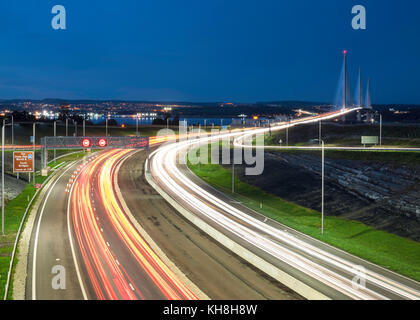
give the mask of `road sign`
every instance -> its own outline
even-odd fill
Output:
[[[106,139],[102,138],[98,140],[98,146],[102,148],[106,147],[108,143]]]
[[[143,149],[148,148],[149,144],[149,137],[141,136],[143,137],[127,136],[122,136],[118,137],[47,137],[41,138],[41,147],[48,150],[53,149],[80,149],[84,148],[99,149],[105,148],[109,149],[113,148],[126,149]],[[86,147],[85,144],[90,140],[90,146]]]
[[[22,152],[13,152],[13,171],[14,173],[21,172],[33,172],[34,170],[34,152],[32,151],[24,151]]]
[[[379,137],[377,136],[362,136],[361,139],[362,144],[365,145],[369,144],[372,145],[377,145],[379,142]]]
[[[89,148],[91,145],[91,140],[87,138],[86,138],[82,140],[82,146],[85,148]]]
[[[30,143],[33,143],[34,141],[34,136],[30,136]]]

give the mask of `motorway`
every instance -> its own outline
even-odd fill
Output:
[[[126,205],[125,210],[131,212],[134,217],[154,240],[159,248],[166,254],[181,271],[211,299],[222,300],[230,299],[241,300],[253,299],[288,300],[301,299],[301,297],[254,267],[245,260],[235,255],[202,232],[191,223],[185,219],[147,183],[144,174],[144,162],[147,157],[146,153],[140,151],[131,155],[122,163],[118,173],[118,183]]]
[[[90,156],[84,163],[80,162],[66,167],[48,187],[37,213],[31,241],[26,289],[26,299],[197,299],[201,292],[172,268],[139,232],[115,190],[113,179],[120,164],[128,159],[136,159],[136,155],[130,150],[113,149]],[[186,166],[177,164],[177,153],[197,145],[198,139],[165,145],[153,152],[150,162],[151,176],[158,189],[196,217],[276,268],[283,270],[303,284],[320,292],[321,297],[337,299],[420,299],[419,284],[324,244],[268,219],[228,198],[207,185],[191,173]],[[125,200],[140,222],[188,278],[212,298],[297,299],[302,298],[258,270],[258,266],[230,252],[229,248],[201,232],[167,204],[163,206],[161,198],[136,198],[136,190],[128,187],[138,175],[123,170],[119,179]],[[51,270],[54,265],[62,265],[66,271],[66,290],[54,290],[51,285]],[[354,289],[351,280],[355,276],[354,269],[359,264],[367,269],[367,288]],[[271,130],[280,130],[290,126],[337,117],[341,112],[279,125]],[[245,135],[239,130],[220,135],[237,138]],[[166,138],[151,138],[151,144],[162,143]],[[131,163],[133,171],[144,164],[140,161]],[[264,133],[269,129],[253,129],[250,133]],[[210,142],[213,138],[200,137],[200,143]]]
[[[113,172],[119,161],[131,151],[114,149],[89,157],[85,164],[75,164],[65,169],[49,188],[38,211],[37,218],[33,232],[29,274],[26,291],[26,299],[123,299],[127,300],[146,299],[197,299],[196,295],[167,267],[139,234],[122,210],[113,190],[112,181]],[[55,290],[51,285],[53,276],[51,270],[54,265],[64,266],[66,273],[66,290]],[[69,196],[62,190],[69,190]]]
[[[115,175],[120,176],[119,183],[123,195],[136,217],[164,250],[179,267],[213,299],[301,299],[298,295],[260,272],[207,237],[179,216],[144,180],[142,169],[147,152],[134,153],[129,150],[110,150],[88,157],[86,161],[67,166],[44,190],[45,194],[38,209],[31,239],[26,290],[26,299],[48,300],[113,299],[196,299],[195,295],[186,288],[160,260],[134,229],[127,217],[121,210],[120,203],[123,199],[116,199],[111,178]],[[51,284],[53,276],[52,267],[62,265],[66,271],[66,290],[54,290]],[[121,159],[128,160],[121,168],[121,176],[114,172]],[[155,195],[142,197],[138,192],[146,189]]]
[[[44,300],[48,299],[67,300],[76,300],[83,299],[83,294],[78,280],[77,271],[74,264],[67,226],[67,195],[64,191],[74,171],[80,163],[76,163],[67,166],[60,171],[58,177],[46,186],[45,193],[36,213],[36,217],[31,236],[28,259],[28,273],[25,292],[25,299],[33,300],[37,299]],[[55,265],[60,265],[64,267],[66,271],[66,290],[54,290],[51,284],[53,276],[52,269]]]
[[[285,270],[297,280],[321,293],[325,298],[340,299],[420,299],[420,286],[418,282],[406,278],[357,258],[299,233],[273,221],[268,220],[254,212],[249,212],[248,208],[235,206],[231,200],[203,183],[186,174],[187,169],[177,163],[177,158],[180,153],[185,153],[190,148],[196,148],[198,144],[211,143],[214,137],[186,141],[162,147],[153,153],[150,161],[152,181],[156,184],[161,194],[167,196],[186,211],[193,216],[198,225],[206,225],[202,230],[207,230],[209,226],[257,256],[262,258],[280,270]],[[343,113],[328,114],[324,117],[308,118],[281,125],[270,130],[281,130],[287,127],[332,118],[343,115]],[[365,268],[366,287],[355,287],[352,281],[359,271],[359,265]],[[270,129],[256,129],[244,135],[249,136],[253,134],[266,132]],[[225,137],[237,138],[243,136],[243,133],[225,133]]]

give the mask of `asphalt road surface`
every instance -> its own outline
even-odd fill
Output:
[[[188,278],[192,281],[206,294],[212,299],[274,299],[279,300],[302,299],[300,296],[254,267],[222,246],[202,232],[184,218],[173,208],[146,182],[143,172],[145,156],[145,152],[138,152],[126,160],[122,165],[118,177],[121,190],[125,201],[133,214],[142,226],[159,246]]]
[[[128,300],[143,299],[197,299],[196,295],[165,265],[141,237],[120,208],[113,189],[112,180],[113,172],[118,161],[128,154],[131,150],[108,150],[92,157],[82,166],[75,164],[67,168],[49,187],[38,212],[32,235],[26,295],[26,299],[124,299]],[[56,265],[64,267],[65,273],[65,289],[56,289],[52,284],[55,275],[51,272]],[[69,190],[69,196],[64,190]],[[69,181],[72,187],[68,187]]]
[[[67,184],[78,164],[72,164],[58,173],[58,178],[52,181],[47,190],[45,196],[38,209],[31,237],[28,259],[28,273],[25,293],[26,299],[51,300],[76,300],[83,299],[83,295],[80,287],[69,241],[67,223],[67,195],[65,191]],[[52,285],[53,279],[56,274],[52,273],[54,266],[64,266],[66,275],[66,290],[55,290]]]
[[[178,153],[193,147],[197,147],[197,141],[192,140],[181,143],[170,145],[161,148],[151,156],[151,170],[155,183],[168,195],[185,209],[231,239],[238,243],[250,251],[330,298],[341,299],[420,299],[420,287],[419,283],[379,267],[329,246],[268,219],[238,204],[233,203],[229,198],[210,187],[200,180],[189,174],[185,165],[179,165],[177,159]],[[355,287],[352,279],[362,274],[366,280],[366,286]],[[293,124],[284,124],[275,129],[280,130],[289,126],[298,125],[300,121],[294,121]],[[313,118],[302,119],[300,123],[308,123],[314,121],[319,121],[319,117]],[[243,133],[226,133],[225,136],[238,137]],[[208,143],[212,138],[202,138],[200,143]],[[253,132],[264,133],[269,129],[257,129]],[[364,268],[361,272],[360,266]]]

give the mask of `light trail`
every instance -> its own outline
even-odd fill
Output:
[[[156,292],[163,299],[197,299],[197,297],[162,261],[139,234],[122,210],[114,192],[112,180],[116,164],[124,157],[128,155],[132,150],[120,150],[116,149],[105,152],[94,158],[81,170],[74,183],[72,195],[70,195],[72,204],[72,219],[75,236],[89,280],[98,299],[122,299],[126,300],[147,299],[150,291]],[[134,281],[135,274],[129,274],[128,266],[124,265],[123,259],[118,259],[119,251],[113,252],[112,247],[106,240],[103,229],[100,225],[97,208],[94,204],[94,191],[98,194],[105,216],[102,220],[109,221],[113,231],[125,245],[137,268],[143,270],[151,280],[152,285],[148,285],[148,288],[143,288],[142,284]]]
[[[229,133],[166,145],[155,151],[151,160],[151,170],[154,181],[173,199],[198,217],[203,218],[211,224],[224,231],[225,235],[230,237],[234,236],[249,244],[251,248],[258,248],[273,258],[283,262],[325,285],[353,299],[388,299],[395,296],[407,299],[420,299],[420,292],[416,289],[409,287],[381,274],[367,270],[366,276],[367,288],[354,288],[352,280],[355,275],[354,271],[357,265],[343,258],[319,248],[308,241],[303,237],[299,238],[265,223],[242,212],[236,208],[219,199],[196,184],[182,173],[177,166],[177,157],[179,153],[184,152],[199,143],[209,143],[215,139],[230,137],[236,138],[234,144],[241,146],[241,141],[255,134],[268,132],[269,128],[251,130],[246,133]],[[270,129],[274,131],[305,123],[310,123],[337,117],[358,109],[349,109],[337,112],[296,120]]]

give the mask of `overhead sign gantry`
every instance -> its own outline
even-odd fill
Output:
[[[149,149],[149,137],[145,136],[135,137],[136,136],[100,137],[60,137],[47,137],[41,138],[41,157],[43,168],[47,167],[48,159],[48,150],[57,149]]]

